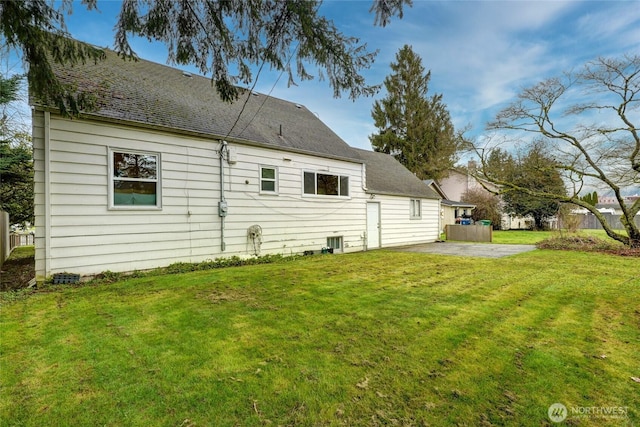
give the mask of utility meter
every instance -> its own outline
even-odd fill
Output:
[[[219,216],[222,217],[226,217],[228,213],[228,205],[226,201],[219,201]]]

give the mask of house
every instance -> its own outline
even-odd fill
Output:
[[[440,185],[434,180],[424,180],[423,182],[440,196],[441,200],[440,219],[441,232],[443,233],[447,225],[453,225],[459,223],[461,218],[468,218],[476,207],[476,205],[469,203],[460,201],[450,200]]]
[[[425,185],[412,173],[391,156],[383,153],[354,149],[365,163],[366,171],[366,183],[365,194],[369,196],[366,201],[367,221],[367,249],[375,248],[383,246],[395,246],[435,241],[439,239],[440,227],[439,221],[440,201],[440,196],[429,187]],[[409,206],[409,215],[405,212]]]
[[[469,161],[467,168],[456,168],[451,170],[449,176],[440,181],[440,186],[444,190],[451,200],[460,201],[465,193],[470,190],[480,190],[489,192],[486,187],[494,191],[498,190],[498,186],[483,179],[481,184],[469,171],[474,170],[477,164],[473,161]],[[501,230],[530,229],[534,227],[535,222],[532,216],[523,217],[518,215],[503,213],[501,220]],[[455,214],[454,218],[471,214],[471,209],[463,203],[456,202],[448,208],[455,210]],[[442,201],[443,206],[449,206],[445,201]]]
[[[36,273],[38,281],[61,271],[90,276],[105,271],[123,272],[148,269],[179,262],[195,262],[222,257],[267,254],[297,254],[332,246],[338,253],[437,240],[439,198],[391,157],[351,148],[304,106],[245,90],[232,105],[220,100],[209,79],[143,60],[126,62],[109,50],[102,62],[54,68],[61,80],[93,95],[96,107],[72,119],[61,116],[57,110],[32,98],[35,183]]]

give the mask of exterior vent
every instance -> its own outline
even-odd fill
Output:
[[[80,279],[80,275],[78,274],[62,273],[57,273],[53,275],[53,284],[74,284],[79,283]]]
[[[183,71],[182,74],[185,77],[191,78],[192,76],[192,74],[186,71]]]

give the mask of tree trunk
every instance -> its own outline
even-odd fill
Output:
[[[628,227],[627,231],[629,235],[629,241],[628,246],[631,248],[640,248],[640,231],[639,231],[637,226],[635,227]]]

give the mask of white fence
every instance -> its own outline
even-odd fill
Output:
[[[8,258],[12,250],[16,247],[34,245],[35,237],[33,233],[17,233],[11,232],[9,223],[10,221],[8,212],[0,211],[0,266]]]
[[[12,233],[10,236],[10,249],[13,250],[13,248],[20,246],[25,246],[34,245],[34,237],[35,237],[33,233],[24,234]]]

